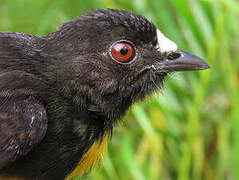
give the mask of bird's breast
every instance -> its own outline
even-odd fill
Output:
[[[84,175],[86,173],[98,162],[102,159],[102,157],[106,154],[108,145],[108,140],[109,134],[105,135],[103,139],[97,139],[88,150],[82,157],[79,163],[75,169],[73,171],[66,179],[66,180],[70,180],[75,177],[80,175]]]

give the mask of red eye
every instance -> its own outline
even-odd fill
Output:
[[[119,62],[122,63],[126,63],[130,61],[134,58],[135,54],[135,50],[133,45],[128,42],[116,42],[111,48],[111,53],[114,59]]]

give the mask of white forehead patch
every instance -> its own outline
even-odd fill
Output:
[[[158,28],[157,31],[157,35],[158,45],[157,43],[156,47],[160,52],[164,53],[168,53],[173,52],[177,50],[177,45],[172,41],[163,35],[163,34]]]

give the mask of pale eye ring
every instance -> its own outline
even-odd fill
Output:
[[[112,59],[121,64],[127,64],[132,62],[133,59],[134,61],[136,54],[136,50],[134,44],[127,40],[120,40],[122,41],[118,41],[113,44],[110,49],[110,54],[112,58]]]

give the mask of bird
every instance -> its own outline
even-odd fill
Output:
[[[107,152],[107,142],[112,136],[113,129],[117,127],[123,116],[133,103],[141,100],[163,87],[167,75],[176,71],[201,70],[210,68],[208,63],[199,57],[179,49],[175,43],[169,39],[151,22],[144,17],[124,10],[110,9],[93,9],[77,18],[60,25],[56,31],[43,36],[36,36],[24,33],[0,32],[0,179],[9,180],[17,179],[22,180],[70,180],[76,176],[86,174],[101,158]]]

